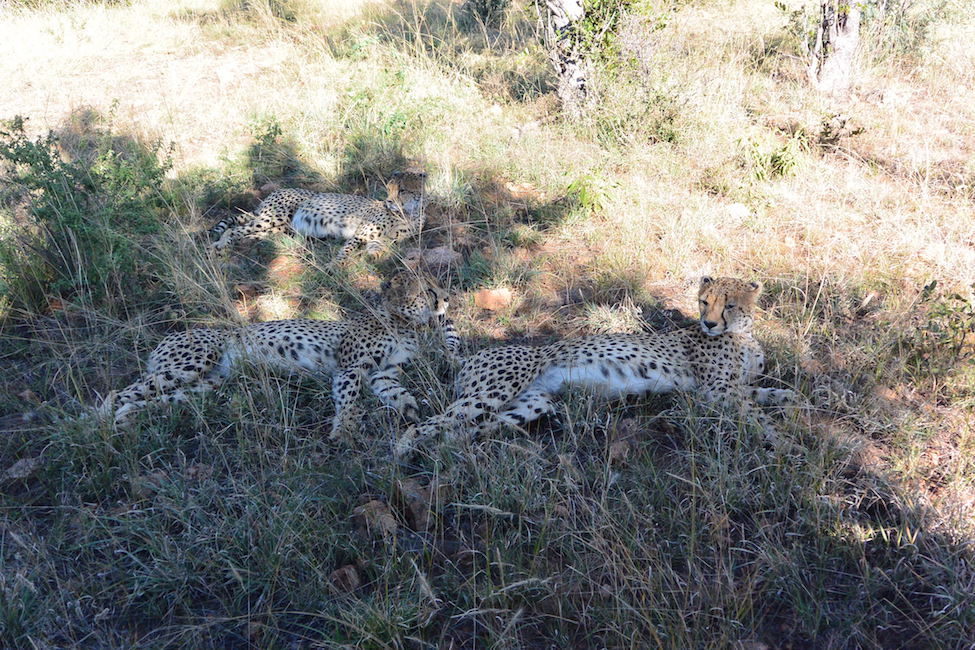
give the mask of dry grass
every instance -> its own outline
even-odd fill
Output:
[[[620,59],[597,70],[588,117],[568,123],[558,113],[532,6],[515,2],[500,25],[480,25],[461,4],[447,2],[144,1],[131,4],[0,5],[0,117],[26,116],[29,134],[57,133],[59,158],[99,182],[86,191],[63,180],[41,190],[4,169],[1,241],[45,242],[36,224],[78,223],[96,251],[62,246],[45,267],[28,248],[2,267],[0,505],[0,645],[15,647],[882,647],[970,647],[975,621],[971,600],[975,533],[975,375],[970,364],[975,336],[975,132],[975,22],[951,4],[916,8],[937,20],[909,52],[869,42],[851,101],[832,107],[807,89],[790,16],[767,2],[638,4],[619,30]],[[152,346],[169,330],[295,316],[330,318],[368,306],[380,281],[399,262],[358,260],[341,274],[325,269],[335,247],[280,236],[222,261],[205,256],[203,230],[231,210],[253,208],[267,182],[381,195],[381,180],[410,160],[430,170],[430,219],[419,246],[452,246],[464,259],[440,273],[456,295],[454,313],[469,350],[496,342],[679,325],[693,309],[692,286],[703,272],[759,278],[768,286],[760,332],[776,379],[801,391],[810,405],[782,421],[783,440],[771,446],[752,428],[680,397],[613,404],[571,394],[551,422],[472,443],[433,445],[412,466],[391,465],[388,448],[400,425],[375,408],[351,447],[330,445],[323,435],[332,414],[328,382],[245,370],[216,395],[181,408],[148,412],[127,432],[76,419],[86,405],[135,377]],[[432,414],[448,401],[451,370],[432,348],[405,379]],[[410,478],[430,488],[432,523],[426,528],[398,496]],[[352,514],[374,499],[389,505],[396,533],[384,539]],[[474,306],[474,290],[504,286],[515,293],[511,307],[491,313]],[[120,204],[109,197],[147,179],[152,189]],[[360,583],[349,591],[335,582],[334,570],[351,566]],[[168,168],[134,164],[172,152]],[[99,259],[105,268],[85,270],[81,259]]]

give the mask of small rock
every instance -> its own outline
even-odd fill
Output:
[[[475,295],[475,304],[477,307],[491,311],[499,311],[509,306],[513,299],[513,295],[510,289],[503,288],[497,289],[485,289],[478,291]]]
[[[346,594],[355,591],[361,584],[361,579],[355,566],[350,564],[337,569],[330,574],[329,579],[329,585],[334,594]]]
[[[377,500],[372,500],[354,509],[353,514],[359,528],[369,535],[381,535],[383,539],[388,541],[396,534],[398,527],[396,519],[386,504]]]
[[[22,480],[31,477],[41,466],[41,461],[40,457],[29,457],[20,459],[7,469],[2,477],[6,480]]]

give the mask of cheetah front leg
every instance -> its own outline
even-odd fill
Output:
[[[441,315],[438,318],[439,329],[450,361],[454,363],[459,363],[463,360],[460,355],[461,341],[454,324],[451,319]]]
[[[374,370],[369,376],[369,382],[371,390],[380,400],[384,404],[399,413],[403,418],[412,423],[417,423],[419,419],[418,406],[416,400],[399,381],[400,368],[396,366],[388,366],[381,369]]]
[[[347,240],[338,253],[334,256],[334,262],[343,262],[347,260],[350,255],[356,251],[362,242],[355,237],[351,239]]]
[[[379,227],[372,223],[363,223],[357,228],[354,234],[345,244],[336,257],[337,260],[342,260],[359,248],[364,246],[368,256],[375,258],[382,254],[386,248],[383,233]]]
[[[335,440],[344,436],[351,436],[358,432],[363,414],[357,403],[361,390],[361,369],[355,368],[344,370],[335,375],[333,379],[332,392],[335,411],[332,428],[328,438]]]
[[[789,389],[762,388],[760,387],[749,387],[749,393],[750,397],[755,403],[765,406],[784,406],[794,404],[797,398],[795,392]]]
[[[718,380],[713,382],[708,390],[702,392],[703,397],[710,403],[729,413],[739,413],[745,422],[750,421],[758,425],[761,429],[767,441],[771,443],[777,442],[780,438],[778,427],[772,418],[759,408],[759,404],[771,404],[773,399],[779,399],[792,392],[781,389],[766,389],[739,385],[731,381]]]

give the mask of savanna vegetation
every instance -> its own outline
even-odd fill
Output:
[[[975,12],[967,0],[871,0],[860,7],[860,37],[849,93],[824,95],[808,79],[820,4],[797,0],[591,0],[571,37],[587,73],[580,110],[562,110],[547,6],[524,0],[151,0],[76,2],[0,1],[0,603],[0,646],[14,648],[973,648],[975,627]],[[137,377],[150,350],[169,332],[294,316],[333,318],[374,304],[380,280],[406,260],[427,265],[453,291],[453,312],[468,352],[505,341],[547,342],[564,335],[676,327],[694,315],[696,280],[703,274],[740,276],[766,283],[758,334],[769,356],[769,383],[799,391],[801,407],[778,415],[779,440],[680,395],[607,403],[581,392],[564,396],[557,417],[483,439],[433,443],[405,464],[391,461],[390,447],[402,424],[378,407],[370,409],[360,438],[342,445],[327,440],[332,410],[328,381],[245,369],[215,393],[185,405],[146,410],[125,428],[84,415],[106,394]],[[208,227],[284,185],[383,196],[382,180],[413,162],[428,170],[428,223],[422,235],[375,263],[361,255],[342,268],[327,264],[339,245],[280,235],[223,257],[206,253]],[[448,403],[452,368],[432,343],[404,379],[430,416]],[[487,311],[475,297],[483,289],[507,291]]]

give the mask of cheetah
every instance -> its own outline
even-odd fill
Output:
[[[568,339],[544,346],[506,346],[481,350],[466,359],[456,380],[457,398],[444,412],[408,429],[395,444],[394,455],[400,458],[409,453],[419,441],[441,432],[452,433],[467,422],[479,422],[478,430],[490,430],[502,424],[520,426],[555,410],[553,396],[566,386],[582,387],[612,399],[635,394],[695,391],[707,401],[721,405],[740,404],[784,405],[794,400],[793,390],[757,387],[751,384],[764,372],[764,353],[752,336],[753,312],[763,285],[732,278],[701,278],[698,295],[700,311],[699,325],[666,333],[610,334]]]
[[[202,328],[171,334],[164,338],[149,356],[146,373],[138,380],[117,393],[112,392],[96,412],[102,417],[114,416],[115,422],[123,423],[136,411],[154,402],[185,402],[191,393],[204,393],[220,387],[238,361],[245,360],[285,372],[301,372],[332,376],[332,393],[336,413],[332,425],[330,438],[354,434],[362,414],[356,404],[364,380],[383,404],[399,413],[408,422],[418,422],[417,400],[399,383],[400,366],[414,357],[418,347],[417,326],[430,326],[439,330],[450,358],[456,359],[460,342],[451,320],[446,315],[448,304],[447,293],[431,278],[405,269],[392,277],[383,287],[382,306],[369,312],[358,313],[343,321],[295,319],[264,322],[233,329]]]
[[[215,251],[220,251],[242,240],[262,238],[269,234],[291,230],[310,237],[332,237],[347,241],[335,258],[342,261],[361,245],[365,246],[367,253],[374,256],[382,252],[385,242],[395,243],[420,232],[424,221],[423,202],[426,173],[414,168],[394,173],[387,183],[388,199],[382,201],[351,194],[321,193],[295,188],[276,190],[263,201],[254,214],[245,214],[230,220],[221,221],[210,231],[219,238],[210,247]]]

